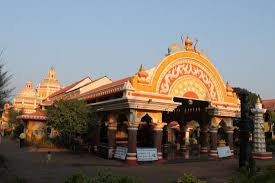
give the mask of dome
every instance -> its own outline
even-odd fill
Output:
[[[37,96],[35,91],[32,86],[32,81],[28,81],[25,86],[18,94],[14,99],[13,104],[16,110],[25,110],[27,112],[32,112],[36,109],[37,105]]]
[[[23,89],[21,90],[16,98],[31,98],[36,99],[36,93],[32,87],[32,81],[28,81]]]

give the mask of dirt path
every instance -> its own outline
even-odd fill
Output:
[[[90,154],[75,154],[68,152],[53,152],[52,161],[48,164],[46,164],[46,149],[24,148],[20,149],[17,142],[4,137],[3,142],[0,146],[0,154],[4,155],[7,161],[7,164],[11,175],[15,175],[26,178],[31,183],[61,183],[65,176],[69,175],[78,171],[82,171],[91,176],[96,174],[97,170],[104,169],[109,169],[116,174],[133,176],[138,178],[147,183],[153,183],[155,182],[162,183],[172,182],[182,175],[186,172],[190,172],[199,177],[209,181],[210,182],[223,182],[231,177],[233,173],[237,170],[238,164],[238,159],[228,160],[221,160],[197,162],[187,162],[183,163],[175,162],[171,163],[167,162],[161,165],[155,164],[150,164],[140,165],[136,167],[129,167],[125,164],[121,162],[113,160],[106,160]],[[268,164],[275,164],[275,160],[271,161],[268,161],[257,163],[262,166]]]

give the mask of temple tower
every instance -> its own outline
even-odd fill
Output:
[[[255,108],[251,110],[254,115],[255,115],[254,120],[254,125],[253,140],[254,146],[253,153],[253,157],[256,159],[272,159],[272,153],[270,152],[266,152],[266,146],[264,128],[264,120],[263,115],[266,111],[267,110],[262,108],[262,102],[261,104],[259,97],[255,105]]]
[[[46,78],[40,82],[37,88],[37,94],[41,101],[45,99],[50,95],[55,92],[61,89],[61,88],[60,84],[56,77],[56,72],[54,68],[52,67],[51,67]]]
[[[14,108],[19,111],[22,110],[24,110],[25,113],[30,113],[34,112],[38,105],[39,101],[37,101],[37,96],[35,91],[33,88],[32,81],[28,81],[25,86],[14,99],[13,104]]]

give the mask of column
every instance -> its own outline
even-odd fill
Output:
[[[184,154],[187,148],[186,139],[186,129],[185,128],[181,128],[180,130],[179,139],[178,140],[180,144],[180,151]]]
[[[208,154],[208,129],[207,127],[203,127],[200,134],[201,135],[200,137],[200,141],[201,145],[200,152],[202,154]]]
[[[230,128],[225,130],[225,131],[227,134],[227,142],[229,147],[230,147],[232,157],[234,155],[234,151],[233,136],[233,132],[234,132],[232,128],[234,127],[232,127]]]
[[[116,144],[116,136],[117,128],[117,124],[112,124],[114,123],[108,125],[108,157],[109,159],[113,158],[115,148]]]
[[[210,130],[210,139],[211,145],[210,156],[213,157],[217,157],[217,134],[218,128],[214,127],[211,127]]]
[[[137,136],[137,132],[139,123],[137,122],[128,122],[128,146],[127,161],[128,165],[133,166],[137,165],[137,156],[136,152]]]
[[[163,130],[163,126],[165,126],[161,124],[159,125],[158,123],[158,125],[154,127],[154,147],[158,149],[157,150],[158,160],[159,160],[163,159],[162,154],[162,142]]]

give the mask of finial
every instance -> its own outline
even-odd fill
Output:
[[[189,37],[188,35],[185,41],[185,46],[186,50],[193,50],[192,46],[193,44],[192,40],[189,38]]]
[[[233,89],[227,80],[226,85],[226,90],[232,92],[233,92]]]
[[[257,104],[261,104],[260,98],[258,96],[256,102]]]
[[[141,64],[139,70],[139,72],[145,71],[144,66],[143,68],[143,64]]]
[[[142,64],[141,65],[139,69],[138,76],[142,78],[146,78],[148,75],[148,74],[145,70]]]

